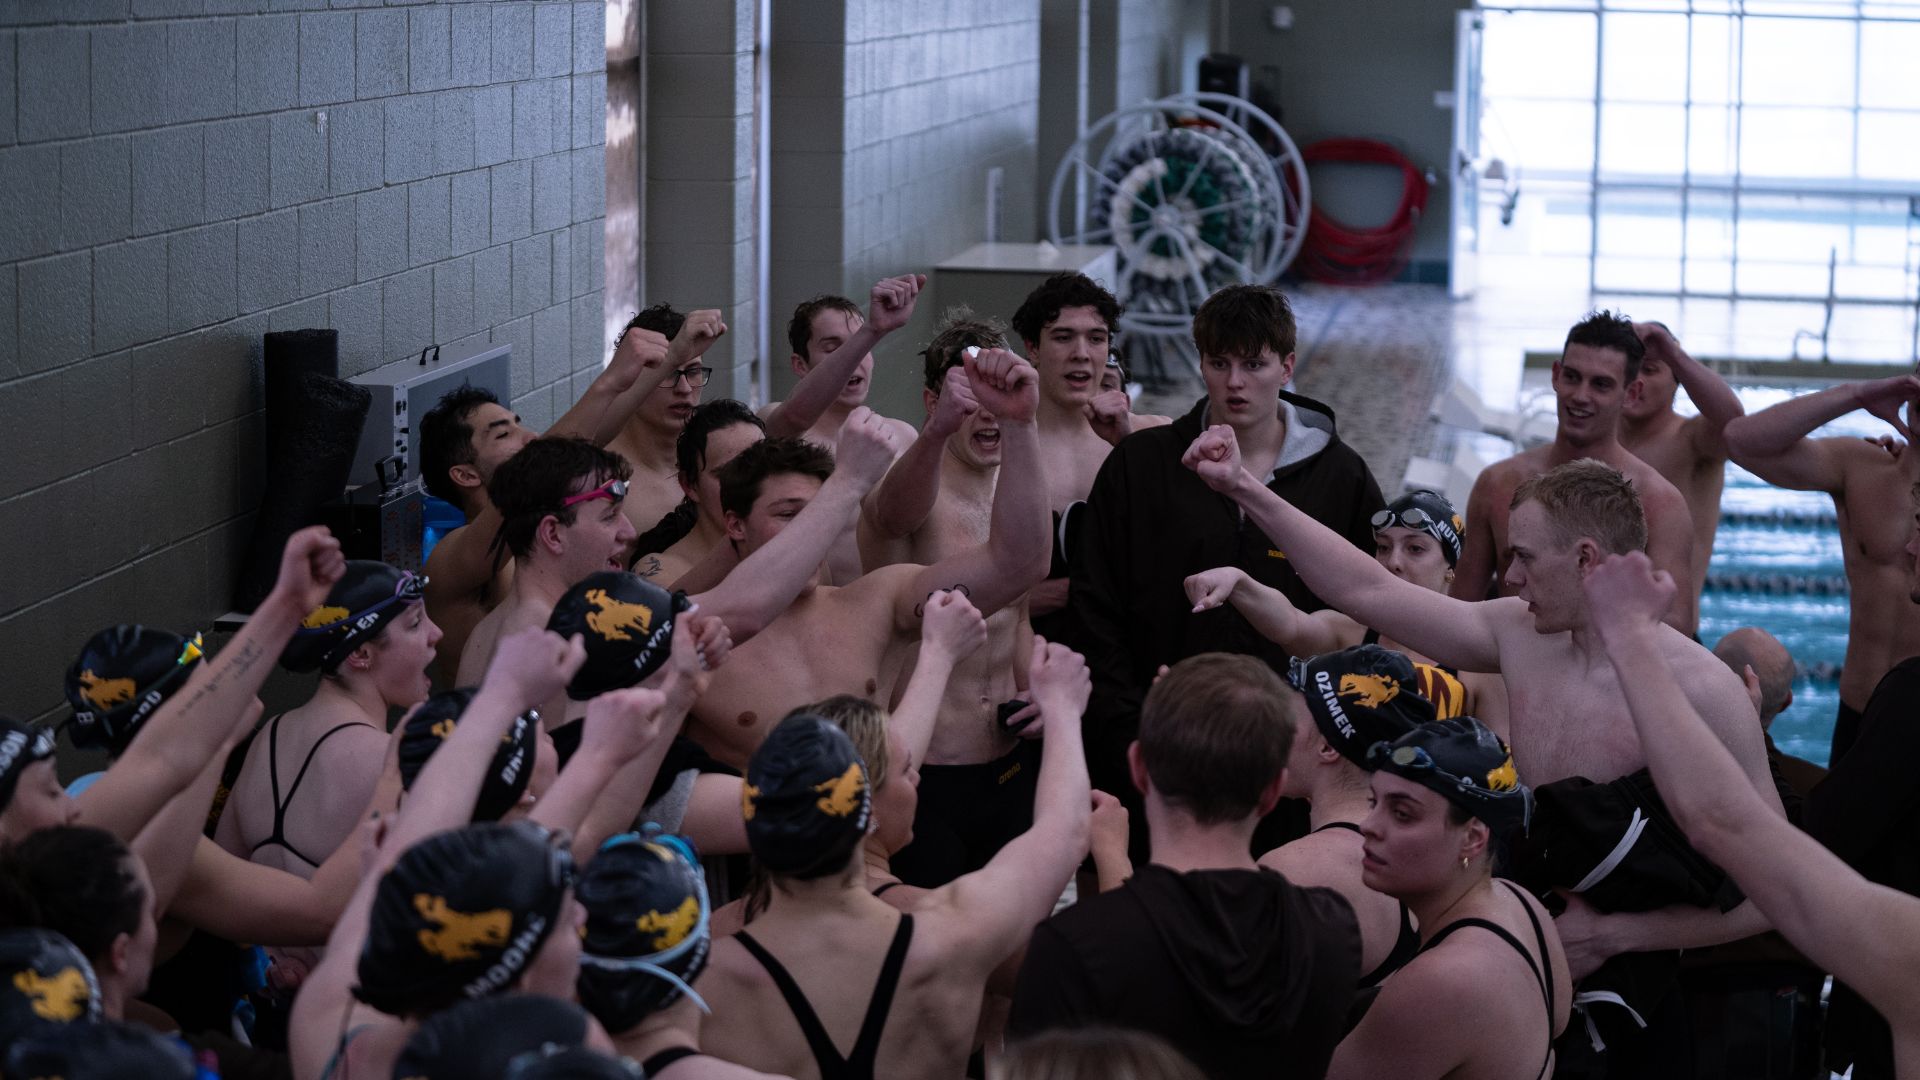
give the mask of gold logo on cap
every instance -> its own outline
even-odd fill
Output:
[[[89,995],[87,980],[78,968],[68,967],[47,978],[31,970],[18,971],[13,977],[13,985],[29,999],[33,1013],[42,1019],[59,1022],[72,1022],[84,1014]]]
[[[416,911],[438,927],[418,931],[418,940],[428,953],[448,962],[470,960],[478,957],[480,948],[506,945],[511,927],[511,915],[505,908],[467,914],[452,908],[441,897],[418,894],[413,898]]]
[[[1357,704],[1365,708],[1376,708],[1395,698],[1400,692],[1399,682],[1391,677],[1359,673],[1341,675],[1338,694],[1343,697],[1357,696]]]
[[[755,801],[761,793],[760,789],[750,784],[743,784],[742,793],[742,810],[744,819],[748,821],[753,820],[755,813]]]
[[[650,608],[643,604],[623,602],[609,596],[604,589],[591,589],[585,595],[585,601],[596,609],[586,616],[587,626],[602,638],[609,641],[625,641],[633,639],[632,630],[644,635],[650,632],[653,614]]]
[[[132,678],[101,679],[89,669],[80,672],[81,695],[97,709],[108,709],[133,699],[138,690]]]
[[[636,928],[639,932],[654,934],[652,946],[655,952],[671,948],[686,938],[698,921],[699,907],[697,899],[689,895],[675,911],[667,913],[651,910],[636,920]]]
[[[428,732],[443,741],[449,738],[456,728],[456,721],[451,718],[443,718],[432,725]]]
[[[1518,786],[1517,771],[1510,755],[1499,767],[1488,772],[1486,778],[1488,790],[1498,792],[1515,790]]]
[[[303,619],[302,626],[308,629],[316,629],[332,625],[346,620],[351,613],[344,607],[324,605],[316,608]]]
[[[860,796],[865,789],[865,779],[862,767],[857,761],[850,764],[844,773],[838,777],[813,786],[813,790],[823,795],[816,803],[820,810],[830,816],[843,817],[850,815],[857,809]]]

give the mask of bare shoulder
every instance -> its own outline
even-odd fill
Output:
[[[1342,829],[1309,834],[1272,850],[1259,858],[1258,865],[1279,873],[1297,886],[1333,886],[1344,882],[1353,875],[1340,872],[1341,867],[1356,860],[1351,834]]]
[[[776,414],[784,403],[782,402],[770,402],[758,409],[756,414],[763,420],[769,419]]]

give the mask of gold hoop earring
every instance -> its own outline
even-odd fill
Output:
[[[1461,862],[1462,870],[1466,871],[1470,869],[1470,860],[1468,856],[1462,855]]]

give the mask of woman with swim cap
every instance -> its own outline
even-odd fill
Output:
[[[1497,674],[1460,672],[1444,667],[1329,607],[1312,613],[1299,611],[1281,592],[1260,584],[1236,567],[1221,567],[1188,577],[1185,586],[1195,614],[1230,604],[1262,635],[1288,649],[1294,656],[1315,656],[1362,644],[1380,643],[1423,665],[1421,693],[1432,701],[1441,717],[1472,715],[1503,736],[1507,727],[1507,703],[1504,685]],[[1435,492],[1417,489],[1393,500],[1373,517],[1376,560],[1395,576],[1442,594],[1447,593],[1461,552],[1464,522],[1451,503]]]
[[[252,861],[308,878],[350,835],[373,794],[385,755],[388,716],[422,702],[432,690],[428,671],[441,635],[422,604],[428,579],[376,561],[352,559],[322,605],[312,609],[281,656],[281,666],[295,672],[320,672],[314,696],[304,705],[270,719],[249,747],[215,837],[222,847]]]
[[[1362,823],[1363,847],[1362,879],[1368,887],[1406,902],[1418,921],[1422,945],[1411,961],[1384,981],[1375,1002],[1333,1055],[1328,1079],[1473,1077],[1488,1080],[1542,1080],[1553,1070],[1553,1041],[1568,1023],[1572,992],[1569,968],[1552,919],[1531,895],[1493,876],[1504,845],[1531,817],[1532,793],[1518,778],[1505,741],[1471,717],[1425,723],[1391,742],[1376,742],[1368,752],[1374,805]]]

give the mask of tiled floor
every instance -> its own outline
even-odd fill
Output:
[[[1297,390],[1334,408],[1342,438],[1363,454],[1385,490],[1396,491],[1414,453],[1450,461],[1459,440],[1478,436],[1439,425],[1428,413],[1449,379],[1458,378],[1494,408],[1515,410],[1522,396],[1525,353],[1557,351],[1569,325],[1595,306],[1619,308],[1635,318],[1665,321],[1695,357],[1763,362],[1793,358],[1798,331],[1820,331],[1825,314],[1819,303],[1688,301],[1642,296],[1593,296],[1580,290],[1487,289],[1467,301],[1453,301],[1439,286],[1395,285],[1361,290],[1298,283],[1285,287],[1294,305],[1299,332]],[[1835,359],[1907,365],[1913,359],[1913,309],[1874,305],[1842,305],[1836,309],[1826,351]],[[1189,374],[1142,396],[1141,410],[1180,415],[1201,392],[1197,376]],[[1818,360],[1821,343],[1803,339],[1798,356]]]

